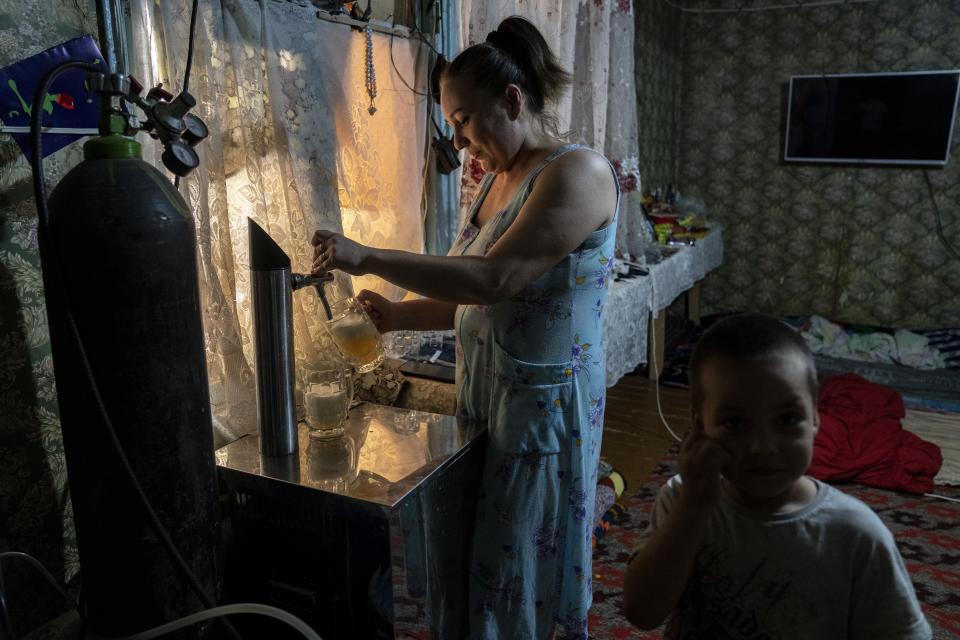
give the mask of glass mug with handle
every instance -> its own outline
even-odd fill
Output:
[[[309,429],[311,439],[328,439],[340,437],[344,434],[347,417],[353,398],[353,378],[351,365],[340,362],[333,362],[318,368],[307,371],[304,390],[304,409],[305,421]]]
[[[380,333],[358,299],[354,297],[339,300],[330,304],[332,318],[326,321],[325,325],[344,360],[353,366],[359,374],[373,370],[383,362],[385,356]]]
[[[339,438],[331,439],[311,439],[307,447],[306,453],[308,478],[320,488],[327,491],[344,494],[348,492],[349,488],[358,477],[359,454],[356,443],[348,432]]]

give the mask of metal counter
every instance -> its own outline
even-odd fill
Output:
[[[483,428],[475,423],[447,416],[364,403],[351,410],[344,437],[326,441],[312,440],[303,422],[298,426],[299,454],[276,458],[260,456],[258,436],[247,436],[215,452],[222,493],[226,498],[227,548],[226,593],[231,600],[251,599],[282,607],[308,621],[326,640],[368,638],[465,638],[466,590],[465,577],[484,450]],[[279,639],[283,630],[270,625],[259,632]]]

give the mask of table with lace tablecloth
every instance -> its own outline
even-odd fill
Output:
[[[662,367],[665,324],[663,310],[681,295],[686,295],[688,317],[699,324],[699,287],[703,277],[722,263],[723,255],[722,227],[714,226],[707,235],[692,245],[680,245],[669,248],[673,253],[656,264],[648,265],[649,274],[612,282],[603,311],[607,387],[614,386],[622,376],[632,371],[639,365],[654,360],[658,366],[650,368],[650,377],[654,379]]]

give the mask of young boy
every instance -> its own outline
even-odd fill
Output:
[[[679,472],[660,491],[647,532],[625,575],[625,615],[638,627],[651,630],[668,618],[666,638],[835,640],[840,639],[930,639],[932,635],[891,534],[868,506],[804,474],[812,459],[814,436],[818,428],[816,372],[812,356],[801,337],[775,318],[754,314],[729,317],[713,325],[698,343],[690,363],[693,427],[684,439],[679,456]]]

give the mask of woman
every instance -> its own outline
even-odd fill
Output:
[[[617,180],[607,159],[591,150],[559,141],[548,110],[569,80],[536,27],[520,17],[504,20],[485,42],[466,49],[446,68],[441,81],[441,108],[454,130],[454,145],[478,159],[488,173],[449,256],[439,257],[365,247],[332,232],[316,231],[314,273],[338,268],[356,275],[372,273],[426,298],[395,304],[369,291],[360,294],[382,332],[400,329],[457,329],[457,413],[488,423],[489,442],[470,565],[470,639],[548,639],[562,626],[570,637],[586,637],[591,591],[591,532],[605,390],[600,316],[613,258],[619,193]]]

